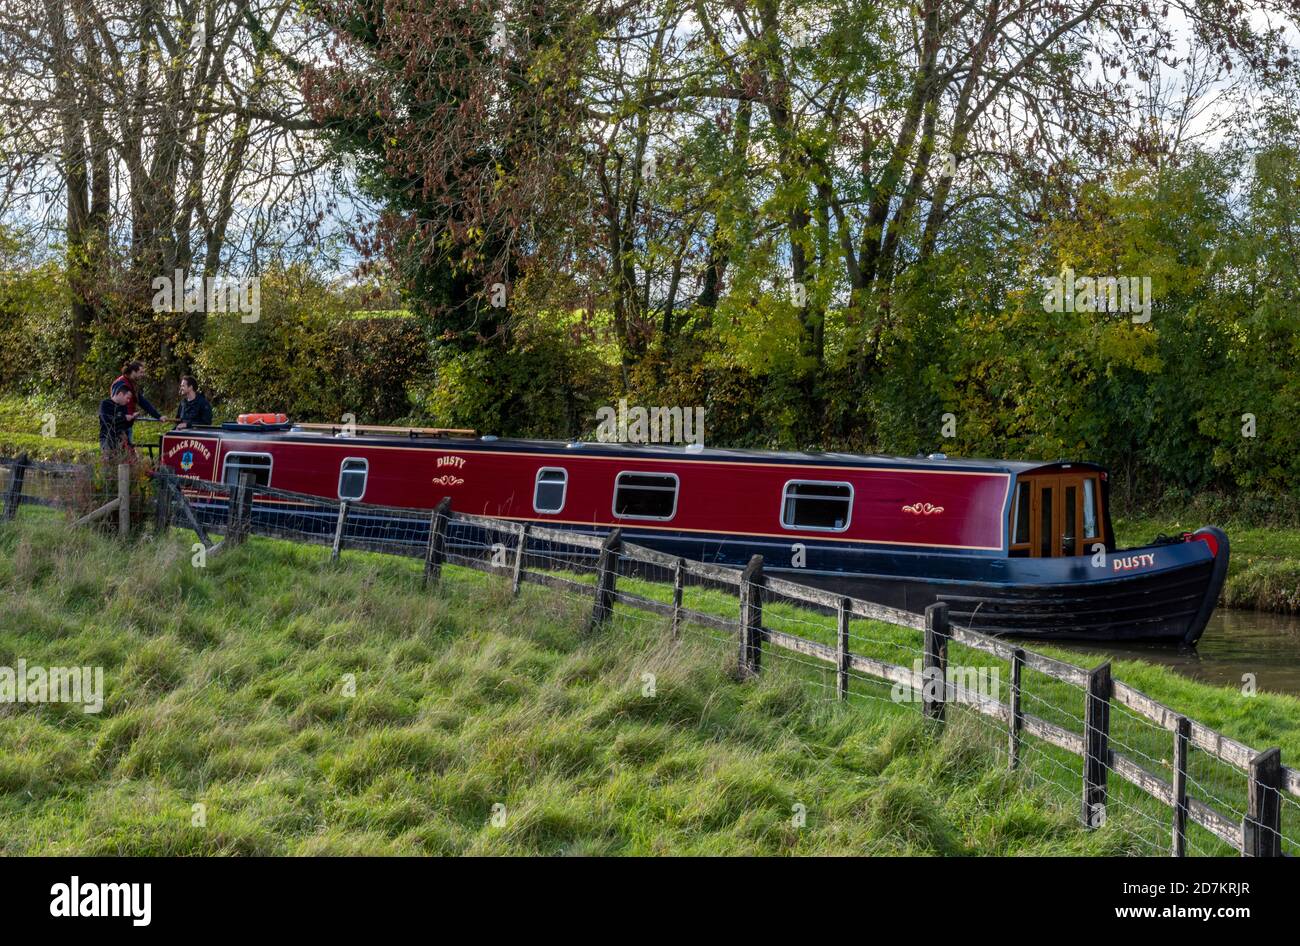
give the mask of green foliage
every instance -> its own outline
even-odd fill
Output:
[[[280,411],[298,419],[337,422],[345,413],[352,413],[359,422],[374,423],[399,419],[410,413],[406,387],[420,378],[427,367],[427,348],[419,325],[409,318],[365,317],[347,309],[345,301],[329,286],[305,270],[272,271],[262,279],[260,320],[246,324],[236,315],[210,316],[205,344],[197,359],[197,373],[206,393],[228,418],[245,411]]]
[[[571,333],[561,328],[539,327],[503,351],[492,348],[463,349],[443,346],[435,350],[432,381],[413,391],[414,417],[444,425],[470,427],[487,433],[531,437],[574,437],[594,427],[596,410],[614,399],[615,370],[590,348],[575,344]]]
[[[807,273],[808,306],[795,305],[786,274],[788,247],[756,225],[763,215],[787,215],[798,202],[786,186],[760,196],[729,149],[735,135],[723,122],[698,129],[683,144],[684,163],[665,158],[651,187],[655,199],[688,205],[707,189],[730,260],[717,305],[696,304],[684,289],[671,316],[642,334],[643,348],[630,358],[604,298],[582,307],[546,307],[546,293],[523,280],[487,339],[429,317],[430,308],[389,291],[381,310],[365,315],[360,289],[341,289],[303,268],[273,268],[262,275],[261,320],[249,325],[234,315],[207,315],[203,341],[186,352],[221,419],[246,410],[274,410],[308,420],[411,421],[538,437],[591,436],[599,407],[618,403],[705,408],[708,443],[736,446],[1094,460],[1111,467],[1118,505],[1210,490],[1242,501],[1269,522],[1269,497],[1296,497],[1300,460],[1295,444],[1300,402],[1300,273],[1296,263],[1295,207],[1300,196],[1300,130],[1285,109],[1248,137],[1159,166],[1115,167],[1066,201],[1056,197],[1032,217],[1019,217],[995,201],[966,208],[930,257],[912,262],[892,279],[887,312],[877,320],[830,275],[837,250],[813,219],[796,236],[823,261]],[[33,263],[31,251],[10,233],[0,236],[0,391],[45,396],[64,387],[70,356],[67,298],[58,266]],[[93,423],[93,405],[126,357],[163,358],[157,320],[137,318],[105,292],[81,375],[86,423]],[[1052,312],[1044,308],[1045,280],[1067,268],[1084,275],[1149,277],[1154,295],[1149,323],[1134,323],[1127,313]],[[38,404],[27,417],[4,423],[6,449],[50,456],[94,435],[41,437]],[[661,233],[643,252],[664,255],[676,236]],[[154,383],[145,392],[160,405],[175,402]],[[811,330],[822,331],[820,353],[809,348]],[[786,171],[807,184],[814,169]],[[682,177],[693,167],[708,180]],[[956,436],[943,434],[950,413]]]
[[[71,341],[68,320],[68,301],[61,267],[51,262],[36,264],[27,256],[25,243],[15,235],[0,226],[0,391],[27,394],[45,390],[65,380],[71,364]]]
[[[902,316],[890,334],[879,385],[873,386],[881,448],[907,453],[914,443],[954,454],[1033,458],[1082,457],[1111,466],[1126,494],[1151,499],[1168,487],[1291,493],[1300,473],[1293,437],[1300,396],[1295,373],[1300,283],[1287,251],[1281,208],[1299,179],[1293,142],[1261,162],[1238,200],[1231,194],[1242,155],[1205,155],[1160,173],[1123,173],[1082,193],[1074,208],[1011,240],[971,233],[908,278],[895,306]],[[1044,279],[1067,267],[1082,275],[1150,276],[1154,299],[1149,324],[1135,324],[1126,313],[1050,312],[1044,307]],[[939,444],[940,414],[955,414],[957,438]],[[1243,437],[1247,412],[1256,416],[1257,437]]]

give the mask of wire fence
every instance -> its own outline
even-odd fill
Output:
[[[526,583],[541,584],[588,610],[591,629],[615,619],[651,624],[673,638],[686,634],[715,643],[741,680],[772,671],[790,676],[819,699],[910,706],[940,724],[958,716],[991,753],[1060,802],[1073,796],[1083,825],[1116,831],[1126,851],[1140,854],[1293,856],[1300,853],[1300,771],[1283,767],[1278,749],[1259,752],[1176,712],[1110,676],[1109,663],[1088,670],[948,622],[946,605],[938,603],[921,616],[765,575],[758,556],[743,570],[674,557],[622,541],[620,531],[573,530],[454,512],[448,499],[431,511],[334,500],[271,488],[249,478],[231,485],[180,477],[165,468],[156,472],[150,501],[157,529],[174,525],[193,529],[212,555],[253,535],[328,546],[334,559],[351,549],[423,559],[425,582],[437,582],[443,566],[458,566],[497,576],[517,591]],[[15,510],[24,503],[78,511],[124,494],[87,470],[0,462],[0,493]]]
[[[23,507],[36,507],[52,514],[61,513],[79,523],[127,533],[143,524],[149,487],[147,471],[143,466],[109,457],[90,465],[35,461],[23,455],[16,458],[0,458],[0,519],[13,520]]]

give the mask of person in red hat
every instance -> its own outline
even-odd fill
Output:
[[[139,385],[147,375],[142,362],[132,361],[124,365],[121,375],[113,382],[110,393],[115,395],[122,385],[128,394],[128,398],[125,404],[127,414],[129,418],[126,430],[127,442],[133,445],[133,420],[143,412],[160,421],[167,421],[165,417],[139,392]]]

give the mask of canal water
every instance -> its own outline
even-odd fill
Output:
[[[1219,609],[1215,611],[1195,651],[1180,651],[1173,647],[1149,645],[1067,645],[1070,649],[1111,655],[1119,659],[1138,659],[1166,666],[1183,675],[1202,682],[1240,688],[1245,674],[1253,674],[1259,690],[1300,696],[1300,616],[1248,610]]]

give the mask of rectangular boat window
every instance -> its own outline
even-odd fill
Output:
[[[1017,485],[1017,494],[1015,506],[1013,512],[1012,545],[1027,545],[1030,541],[1031,513],[1031,484],[1027,481],[1020,481]]]
[[[237,485],[241,473],[246,472],[251,473],[254,485],[269,486],[271,482],[272,458],[270,454],[230,453],[224,457],[222,482],[226,484]]]
[[[1078,491],[1077,486],[1072,484],[1064,487],[1063,504],[1064,527],[1061,539],[1061,555],[1071,556],[1076,554],[1077,538],[1077,526],[1078,518],[1076,510],[1076,504],[1078,500]]]
[[[560,468],[542,468],[537,471],[533,504],[534,511],[540,513],[558,513],[564,508],[567,485],[567,471]]]
[[[675,475],[626,472],[617,474],[613,510],[615,517],[654,519],[671,519],[675,513],[679,481]]]
[[[781,522],[783,527],[789,529],[806,529],[832,531],[843,531],[848,528],[851,516],[853,493],[852,484],[846,483],[811,481],[791,481],[784,487]]]
[[[1096,482],[1095,478],[1090,477],[1083,480],[1083,512],[1084,534],[1085,538],[1094,538],[1099,536],[1097,521],[1095,486]]]
[[[1055,534],[1053,526],[1053,489],[1049,487],[1043,487],[1040,492],[1040,510],[1039,557],[1051,557]]]
[[[359,501],[364,496],[368,477],[368,461],[363,458],[347,458],[342,461],[338,489],[339,499],[347,501]]]

